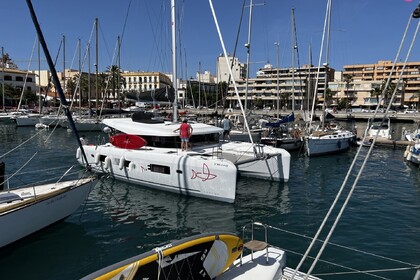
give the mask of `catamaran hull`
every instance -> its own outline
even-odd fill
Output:
[[[108,143],[109,144],[98,146],[84,146],[89,162],[94,172],[111,174],[115,179],[141,185],[152,188],[187,195],[231,203],[235,202],[236,186],[237,168],[229,161],[193,152],[178,152],[175,150],[164,148],[156,148],[144,147],[140,149],[128,149],[118,148]],[[86,165],[80,154],[80,149],[78,149],[77,156],[79,163]]]
[[[220,149],[216,151],[214,148],[205,149],[209,152],[217,153],[220,156],[230,161],[236,165],[241,176],[273,181],[282,181],[286,182],[289,180],[290,172],[290,164],[291,156],[289,152],[283,149],[273,147],[264,145],[259,145],[250,143],[238,142],[226,142],[220,144]]]
[[[46,227],[69,216],[76,211],[88,196],[95,178],[93,177],[84,179],[61,182],[54,184],[43,185],[10,190],[9,194],[18,194],[22,199],[12,201],[8,203],[0,203],[0,225],[1,229],[0,240],[0,247],[3,247]],[[36,201],[34,197],[34,188],[36,193]],[[7,190],[0,193],[1,194],[7,194]]]

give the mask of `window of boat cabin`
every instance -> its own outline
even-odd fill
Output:
[[[149,146],[153,147],[170,148],[179,148],[181,141],[179,136],[168,137],[150,136],[142,136],[147,142]],[[193,146],[210,145],[219,144],[219,137],[220,137],[219,133],[211,133],[213,134],[194,135],[190,138],[190,142]]]

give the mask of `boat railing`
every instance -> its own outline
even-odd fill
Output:
[[[244,248],[245,248],[251,251],[251,258],[253,261],[253,253],[256,251],[261,251],[265,249],[266,251],[266,260],[267,264],[269,262],[268,245],[268,239],[267,226],[259,222],[254,222],[247,224],[242,227],[242,239],[244,242]],[[257,226],[259,229],[263,228],[264,230],[264,241],[259,240],[255,239],[254,230]],[[250,230],[251,238],[249,241],[245,242],[245,239],[247,231],[250,226]],[[243,250],[240,257],[240,264],[242,265]]]

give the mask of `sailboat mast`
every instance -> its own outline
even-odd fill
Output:
[[[280,115],[279,113],[280,109],[280,100],[279,83],[279,50],[280,44],[277,42],[275,42],[276,50],[277,69],[277,84],[276,88],[277,94],[277,105],[276,103],[277,111],[277,119],[279,119]]]
[[[95,107],[96,111],[97,112],[99,101],[99,95],[98,76],[99,75],[98,68],[98,18],[95,18],[95,59],[95,93],[96,103]]]
[[[118,105],[118,110],[120,114],[121,106],[120,93],[121,89],[120,72],[121,67],[120,58],[121,43],[121,39],[119,35],[117,39],[118,43],[118,69],[117,84],[117,89],[118,99],[117,97]]]
[[[66,58],[65,56],[66,52],[65,35],[62,36],[63,44],[63,84],[64,92],[65,96],[67,92],[66,79],[66,63],[65,65]],[[57,89],[56,90],[57,92]]]
[[[4,72],[5,72],[4,69],[5,68],[4,66],[5,62],[4,57],[4,47],[1,48],[2,52],[2,96],[3,108],[3,112],[6,112],[5,101],[5,89]]]
[[[40,63],[41,57],[41,53],[40,55],[41,48],[40,43],[38,38],[38,91],[39,99],[38,97],[39,107],[39,113],[41,116],[42,112],[42,105],[41,88],[40,80],[41,78],[41,67]]]
[[[291,91],[292,99],[292,112],[296,111],[295,110],[295,61],[295,51],[296,47],[295,32],[295,24],[294,19],[295,21],[294,12],[294,8],[292,8],[292,55],[291,59],[292,65],[292,93]]]
[[[178,99],[178,93],[177,78],[176,53],[177,55],[176,46],[176,11],[175,0],[171,0],[171,20],[172,42],[172,69],[174,93],[173,116],[173,121],[176,122],[178,121],[177,113]]]
[[[312,59],[312,48],[310,43],[309,48],[309,59],[308,76],[308,82],[307,91],[308,89],[307,98],[307,111],[310,112],[310,102],[311,98],[310,98],[312,95],[311,90],[312,92],[312,81],[311,77]]]
[[[250,58],[251,38],[251,34],[252,20],[252,16],[253,0],[250,0],[249,16],[248,35],[248,40],[245,46],[247,49],[247,64],[246,79],[245,96],[244,107],[246,111],[248,107],[247,103],[248,95],[248,83],[249,79],[250,63]]]
[[[87,47],[88,55],[88,94],[87,101],[88,111],[89,117],[92,117],[91,104],[91,59],[90,46],[90,42],[89,42]]]
[[[199,62],[198,78],[198,86],[199,84],[198,92],[199,94],[198,99],[199,97],[198,102],[198,106],[201,110],[201,62]]]
[[[81,40],[79,37],[78,42],[78,64],[79,82],[78,94],[79,100],[79,111],[81,111],[82,107],[81,98],[82,100],[82,93],[81,88],[82,76],[81,59]]]
[[[332,0],[328,0],[327,13],[327,36],[326,40],[325,59],[324,68],[325,70],[325,74],[324,79],[325,77],[324,85],[323,98],[322,109],[322,113],[321,128],[324,128],[325,122],[325,118],[326,100],[327,96],[328,80],[329,59],[329,49],[330,35],[331,15],[331,10]]]

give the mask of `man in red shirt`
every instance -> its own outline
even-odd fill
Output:
[[[188,120],[186,119],[184,119],[182,123],[178,129],[174,130],[174,132],[178,131],[179,129],[180,133],[181,145],[181,150],[183,151],[187,151],[188,149],[189,138],[191,137],[193,130],[190,124],[188,124]]]

